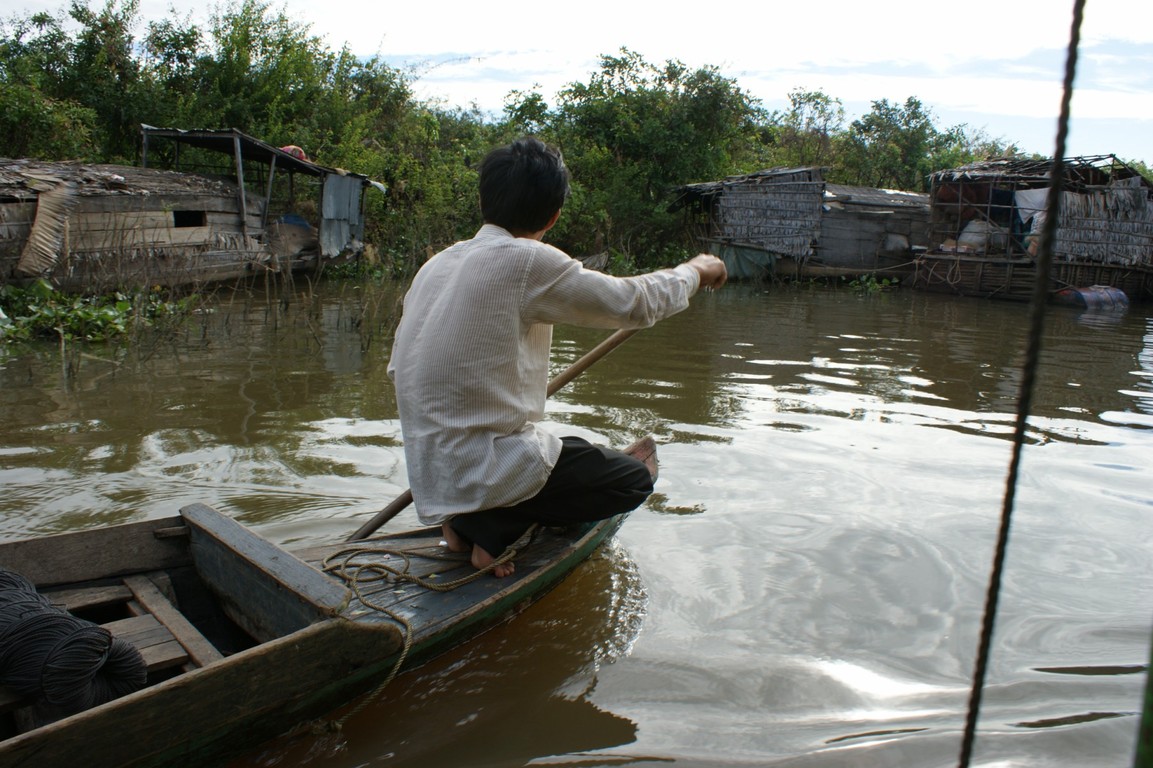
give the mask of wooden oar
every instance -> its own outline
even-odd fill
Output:
[[[552,379],[547,386],[546,395],[550,397],[637,332],[636,329],[622,329],[617,331]],[[406,490],[386,507],[377,513],[373,518],[363,525],[346,541],[351,542],[365,539],[411,504],[413,499],[411,490]]]

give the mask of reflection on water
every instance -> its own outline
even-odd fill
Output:
[[[548,607],[533,606],[513,621],[391,683],[386,695],[349,719],[340,735],[305,736],[275,744],[240,761],[236,765],[291,766],[312,764],[319,755],[327,755],[343,765],[367,765],[379,761],[390,766],[523,765],[538,758],[619,748],[635,741],[637,726],[631,719],[600,708],[591,700],[601,668],[626,655],[642,623],[646,597],[635,568],[618,547],[609,545],[549,595]]]
[[[399,434],[392,389],[384,374],[380,355],[395,315],[397,288],[392,286],[370,293],[339,284],[322,297],[304,288],[288,298],[226,297],[196,318],[181,336],[143,350],[71,353],[65,366],[54,347],[0,362],[0,385],[5,393],[0,410],[6,429],[0,445],[0,475],[7,497],[0,501],[0,529],[7,538],[126,521],[175,509],[194,499],[214,499],[250,525],[268,524],[278,540],[323,539],[346,529],[347,517],[392,499],[407,486],[398,459]]]
[[[651,431],[660,443],[661,476],[654,497],[625,523],[615,546],[519,619],[395,682],[382,700],[352,718],[340,740],[307,739],[257,746],[236,765],[597,765],[950,766],[956,761],[1010,452],[1029,314],[1024,305],[901,292],[861,296],[848,291],[734,287],[698,298],[690,310],[636,336],[552,400],[549,417],[557,430],[619,445]],[[54,346],[1,361],[0,536],[11,538],[169,514],[192,500],[214,504],[281,543],[306,545],[343,538],[407,486],[391,387],[384,372],[399,289],[336,284],[270,300],[235,297],[199,319],[184,336],[135,355],[94,352],[61,360]],[[976,758],[986,764],[1075,766],[1126,763],[1131,759],[1153,621],[1153,533],[1153,323],[1145,306],[1105,317],[1061,307],[1050,312],[1020,477]],[[559,371],[605,337],[603,332],[558,327],[553,365]],[[389,526],[415,523],[410,509]]]

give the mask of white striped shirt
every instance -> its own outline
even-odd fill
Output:
[[[409,480],[419,518],[424,524],[436,524],[455,514],[507,506],[532,497],[542,488],[559,455],[560,439],[537,426],[544,414],[553,323],[602,328],[643,328],[686,308],[699,285],[698,271],[687,265],[622,279],[588,269],[558,249],[535,240],[514,237],[500,226],[484,225],[473,239],[457,243],[433,257],[420,269],[404,299],[403,316],[397,329],[387,372],[395,385]]]

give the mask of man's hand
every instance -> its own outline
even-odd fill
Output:
[[[706,290],[712,290],[722,287],[727,280],[727,270],[723,261],[715,256],[707,254],[699,254],[686,263],[696,269],[700,277],[700,288]]]

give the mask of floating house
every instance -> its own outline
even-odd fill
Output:
[[[42,278],[64,291],[86,293],[154,286],[181,286],[270,274],[283,275],[320,267],[327,262],[363,251],[365,190],[384,187],[359,174],[315,164],[297,147],[274,147],[234,129],[185,131],[142,126],[142,167],[0,158],[0,284],[19,284]],[[147,166],[162,159],[174,168],[165,170]]]
[[[981,162],[934,173],[930,178],[931,227],[929,248],[916,259],[913,284],[915,288],[956,294],[1026,300],[1032,296],[1039,236],[1045,220],[1052,161],[1011,158]],[[1114,288],[1136,301],[1153,299],[1153,184],[1113,155],[1075,157],[1063,161],[1063,189],[1058,206],[1058,219],[1051,268],[1051,293],[1056,298],[1064,291],[1093,287]]]
[[[722,180],[678,187],[672,210],[684,210],[695,237],[708,250],[724,260],[733,279],[754,279],[767,276],[802,277],[874,274],[901,276],[912,274],[913,254],[927,248],[929,225],[929,197],[923,194],[826,183],[821,167],[770,169]]]

